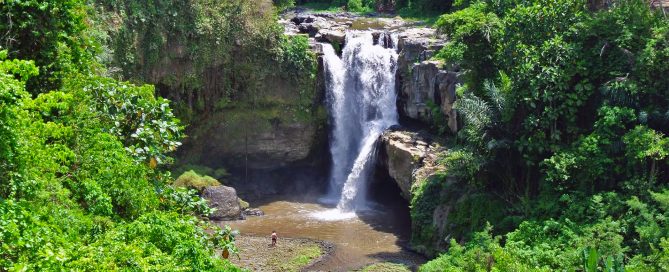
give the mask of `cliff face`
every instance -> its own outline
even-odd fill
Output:
[[[412,197],[411,191],[413,186],[428,178],[441,169],[437,164],[437,155],[443,148],[424,135],[419,133],[402,130],[386,131],[381,137],[382,151],[380,158],[384,160],[383,165],[386,165],[389,175],[397,184],[402,191],[402,195],[406,200],[411,201]]]
[[[380,165],[383,165],[382,171],[387,171],[389,176],[395,181],[401,190],[402,196],[412,204],[412,249],[430,256],[436,252],[445,250],[448,246],[443,237],[447,237],[451,226],[449,216],[460,197],[454,197],[445,190],[443,186],[435,189],[424,189],[431,179],[440,179],[445,170],[438,162],[440,152],[445,152],[445,148],[432,140],[430,135],[424,132],[416,132],[401,129],[384,132],[381,139]],[[427,210],[414,199],[418,190],[422,194],[426,194],[439,204],[432,207],[427,207]],[[456,183],[452,178],[446,178],[448,184]],[[422,220],[422,216],[414,216],[417,214],[427,215],[427,220]]]
[[[457,131],[457,115],[453,105],[456,99],[455,91],[458,80],[458,72],[445,70],[442,62],[429,59],[443,46],[445,39],[435,33],[435,29],[425,28],[412,28],[404,31],[399,34],[398,48],[400,52],[398,64],[398,109],[402,117],[428,124],[436,118],[435,114],[441,114],[452,132]]]
[[[197,128],[189,142],[188,157],[203,164],[213,166],[220,164],[233,169],[249,168],[253,170],[271,170],[289,166],[307,158],[311,152],[326,140],[324,120],[319,118],[301,120],[296,118],[283,118],[279,113],[267,112],[281,109],[266,109],[248,109],[221,111],[208,118],[205,125]]]
[[[256,190],[246,188],[255,182],[273,185],[261,187],[258,191],[272,193],[295,178],[287,168],[301,167],[320,168],[327,165],[327,156],[316,156],[327,142],[326,114],[323,107],[323,89],[316,76],[316,57],[309,54],[306,39],[285,38],[277,24],[272,0],[246,1],[226,1],[216,2],[196,0],[163,5],[148,3],[129,5],[124,1],[100,4],[101,15],[97,22],[109,37],[105,46],[109,54],[106,64],[110,75],[128,80],[154,84],[160,95],[169,99],[179,118],[186,124],[187,137],[177,155],[177,163],[209,166],[214,169],[225,168],[232,174],[226,182],[236,186],[241,194]]]

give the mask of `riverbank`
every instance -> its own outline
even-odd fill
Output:
[[[276,246],[272,247],[270,237],[264,237],[248,235],[240,235],[236,237],[236,244],[240,251],[238,259],[235,255],[230,257],[230,261],[239,267],[247,269],[251,271],[298,271],[309,270],[308,268],[331,255],[334,250],[334,245],[326,241],[321,241],[303,238],[280,238]]]
[[[242,267],[257,271],[261,268],[254,269],[244,264],[264,265],[269,268],[273,258],[280,257],[285,263],[305,253],[298,252],[304,247],[309,247],[317,243],[331,243],[330,251],[321,253],[321,259],[310,264],[303,262],[306,271],[349,271],[362,269],[372,264],[384,262],[401,263],[412,269],[418,267],[426,261],[423,257],[406,249],[409,233],[408,212],[404,203],[398,203],[394,206],[376,204],[373,210],[358,213],[357,217],[344,220],[322,220],[315,216],[330,209],[325,206],[311,201],[283,200],[278,199],[255,206],[266,212],[264,216],[256,217],[249,217],[245,220],[221,221],[220,225],[229,225],[241,233],[236,244],[241,250],[242,263],[236,260],[232,260]],[[275,229],[279,236],[279,245],[277,249],[289,249],[294,252],[280,253],[267,248],[270,242],[269,235]],[[261,271],[291,271],[280,268]],[[306,241],[311,243],[301,243],[296,241]],[[247,237],[259,237],[258,240]]]

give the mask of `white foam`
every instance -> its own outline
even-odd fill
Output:
[[[357,218],[357,216],[355,212],[345,212],[339,209],[328,209],[328,210],[317,212],[312,213],[311,216],[313,218],[324,221],[331,221],[350,220],[356,218]]]
[[[395,74],[397,66],[397,51],[393,48],[384,48],[381,44],[374,45],[372,33],[368,31],[361,32],[353,31],[346,34],[346,44],[340,58],[330,44],[323,44],[326,88],[326,101],[329,107],[333,129],[330,136],[330,150],[333,165],[330,180],[330,190],[325,200],[338,199],[337,207],[341,212],[333,212],[326,214],[324,218],[337,218],[349,216],[353,212],[365,209],[367,205],[366,196],[369,176],[371,176],[376,155],[376,143],[381,133],[390,126],[398,123],[398,116],[396,106]],[[392,44],[396,43],[394,34],[384,34],[384,41],[390,40]],[[330,200],[322,202],[330,204]]]

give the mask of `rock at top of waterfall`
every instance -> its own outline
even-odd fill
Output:
[[[345,12],[327,13],[329,12],[313,13],[301,10],[296,13],[287,13],[278,21],[284,26],[286,35],[294,35],[300,33],[309,35],[321,42],[326,42],[342,44],[345,32],[350,30],[373,31],[401,31],[414,25],[414,22],[409,23],[398,17],[390,18],[363,16],[357,14]]]

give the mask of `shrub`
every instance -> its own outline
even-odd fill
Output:
[[[230,173],[224,168],[215,168],[217,169],[197,164],[193,164],[187,163],[185,164],[180,164],[172,168],[171,172],[173,176],[174,175],[186,172],[191,170],[201,175],[211,176],[218,181],[223,184],[225,183],[225,178],[229,177]]]
[[[185,172],[176,179],[173,184],[176,187],[183,187],[198,190],[196,191],[201,192],[207,187],[214,186],[218,186],[222,185],[215,179],[209,176],[202,176],[198,174],[195,171],[192,170]]]
[[[353,11],[363,11],[364,7],[362,1],[360,0],[349,0],[347,6],[348,10]]]

